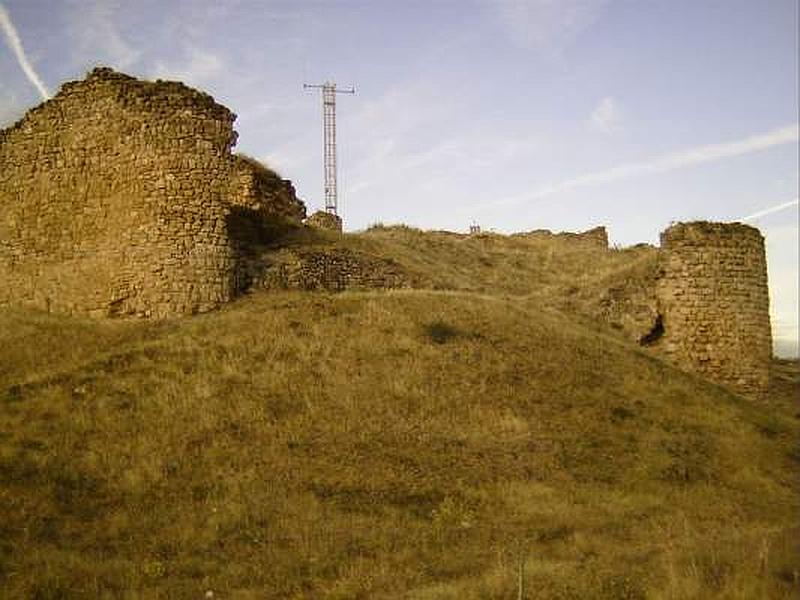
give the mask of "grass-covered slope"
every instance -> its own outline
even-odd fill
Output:
[[[637,340],[652,329],[656,319],[655,294],[655,278],[658,267],[658,250],[645,244],[634,247],[608,249],[590,241],[577,239],[574,235],[550,235],[543,233],[504,235],[487,232],[475,236],[443,231],[425,231],[405,226],[377,225],[360,234],[342,236],[308,229],[294,230],[275,242],[275,246],[344,247],[391,260],[405,271],[410,287],[442,290],[465,291],[503,297],[512,297],[538,308],[546,307],[562,311],[590,326],[610,327],[625,338]]]
[[[760,406],[664,365],[628,343],[576,324],[573,319],[532,302],[464,292],[407,291],[339,294],[259,293],[214,314],[172,322],[99,322],[18,311],[0,312],[0,596],[11,598],[201,598],[209,589],[219,598],[516,598],[521,564],[527,598],[789,598],[797,591],[797,467],[796,364],[782,364],[770,405]]]
[[[345,246],[393,259],[408,270],[414,285],[432,288],[486,293],[497,295],[530,296],[562,306],[565,297],[581,289],[600,291],[600,285],[643,263],[654,264],[656,256],[655,248],[643,245],[631,248],[604,250],[596,244],[584,243],[556,235],[505,235],[487,232],[477,235],[467,235],[444,231],[425,231],[401,225],[391,226],[376,225],[362,233],[342,236],[306,229],[298,230],[277,241],[277,245],[327,245]]]

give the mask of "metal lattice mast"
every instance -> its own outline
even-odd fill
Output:
[[[335,106],[336,92],[334,84],[326,83],[322,88],[323,104],[324,154],[324,173],[325,211],[337,215],[337,179],[336,156],[336,115]]]
[[[334,215],[338,215],[336,142],[336,107],[335,98],[337,93],[344,93],[355,94],[354,88],[344,89],[337,89],[336,84],[331,82],[326,82],[322,84],[304,84],[304,89],[317,88],[322,89],[323,111],[324,183],[325,203],[325,211]]]

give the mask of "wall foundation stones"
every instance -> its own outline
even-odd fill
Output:
[[[389,289],[410,287],[410,279],[402,268],[394,261],[345,248],[285,248],[262,257],[266,267],[261,277],[254,281],[254,287],[273,289],[319,290],[340,291],[358,289]]]

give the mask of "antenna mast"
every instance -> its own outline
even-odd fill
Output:
[[[322,90],[323,109],[324,157],[324,174],[325,212],[338,216],[337,209],[337,175],[336,152],[336,119],[335,98],[337,93],[355,94],[355,88],[337,89],[336,84],[328,81],[322,84],[303,84],[304,89],[318,88]]]

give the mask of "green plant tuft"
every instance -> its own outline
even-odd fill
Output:
[[[424,327],[424,333],[431,341],[437,344],[443,344],[456,337],[460,334],[459,330],[455,327],[441,320],[437,320],[426,324]]]

